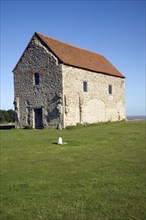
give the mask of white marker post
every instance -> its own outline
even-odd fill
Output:
[[[62,137],[59,137],[58,142],[58,144],[62,145]]]

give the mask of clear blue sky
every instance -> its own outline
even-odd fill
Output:
[[[14,93],[13,84],[13,75],[12,70],[16,64],[35,31],[39,32],[57,39],[74,45],[89,50],[99,53],[105,56],[120,72],[126,76],[126,109],[127,115],[145,115],[145,4],[146,2],[141,0],[122,1],[118,0],[110,1],[111,0],[103,1],[94,1],[90,0],[86,1],[36,1],[8,1],[1,1],[1,109],[8,109],[13,108]]]

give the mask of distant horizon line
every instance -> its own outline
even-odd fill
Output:
[[[146,117],[146,113],[144,114],[126,114],[126,117]],[[6,111],[11,110],[15,110],[12,108],[8,108],[4,109],[0,108],[0,110],[5,110]]]
[[[126,115],[126,117],[133,117],[142,116],[146,116],[146,114],[134,114],[132,115]]]

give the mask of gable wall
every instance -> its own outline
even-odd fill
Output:
[[[42,108],[43,114],[43,121],[44,127],[51,127],[49,126],[56,127],[60,123],[62,123],[61,110],[59,106],[62,101],[61,95],[62,93],[62,82],[61,67],[58,63],[58,61],[54,55],[34,36],[25,51],[18,64],[14,70],[14,87],[15,105],[17,117],[16,127],[22,127],[30,125],[33,126],[34,122],[34,108]],[[34,81],[33,77],[36,72],[40,74],[40,85],[34,85],[33,81]]]
[[[64,111],[64,126],[76,125],[78,123],[95,123],[100,122],[121,120],[126,119],[125,112],[125,91],[124,80],[123,78],[115,77],[93,72],[73,67],[63,65],[63,89]],[[83,81],[87,81],[88,92],[83,92]],[[111,95],[108,94],[108,85],[111,84],[113,89],[113,94]]]

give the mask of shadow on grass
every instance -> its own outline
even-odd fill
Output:
[[[56,142],[51,143],[57,145],[59,143]]]

